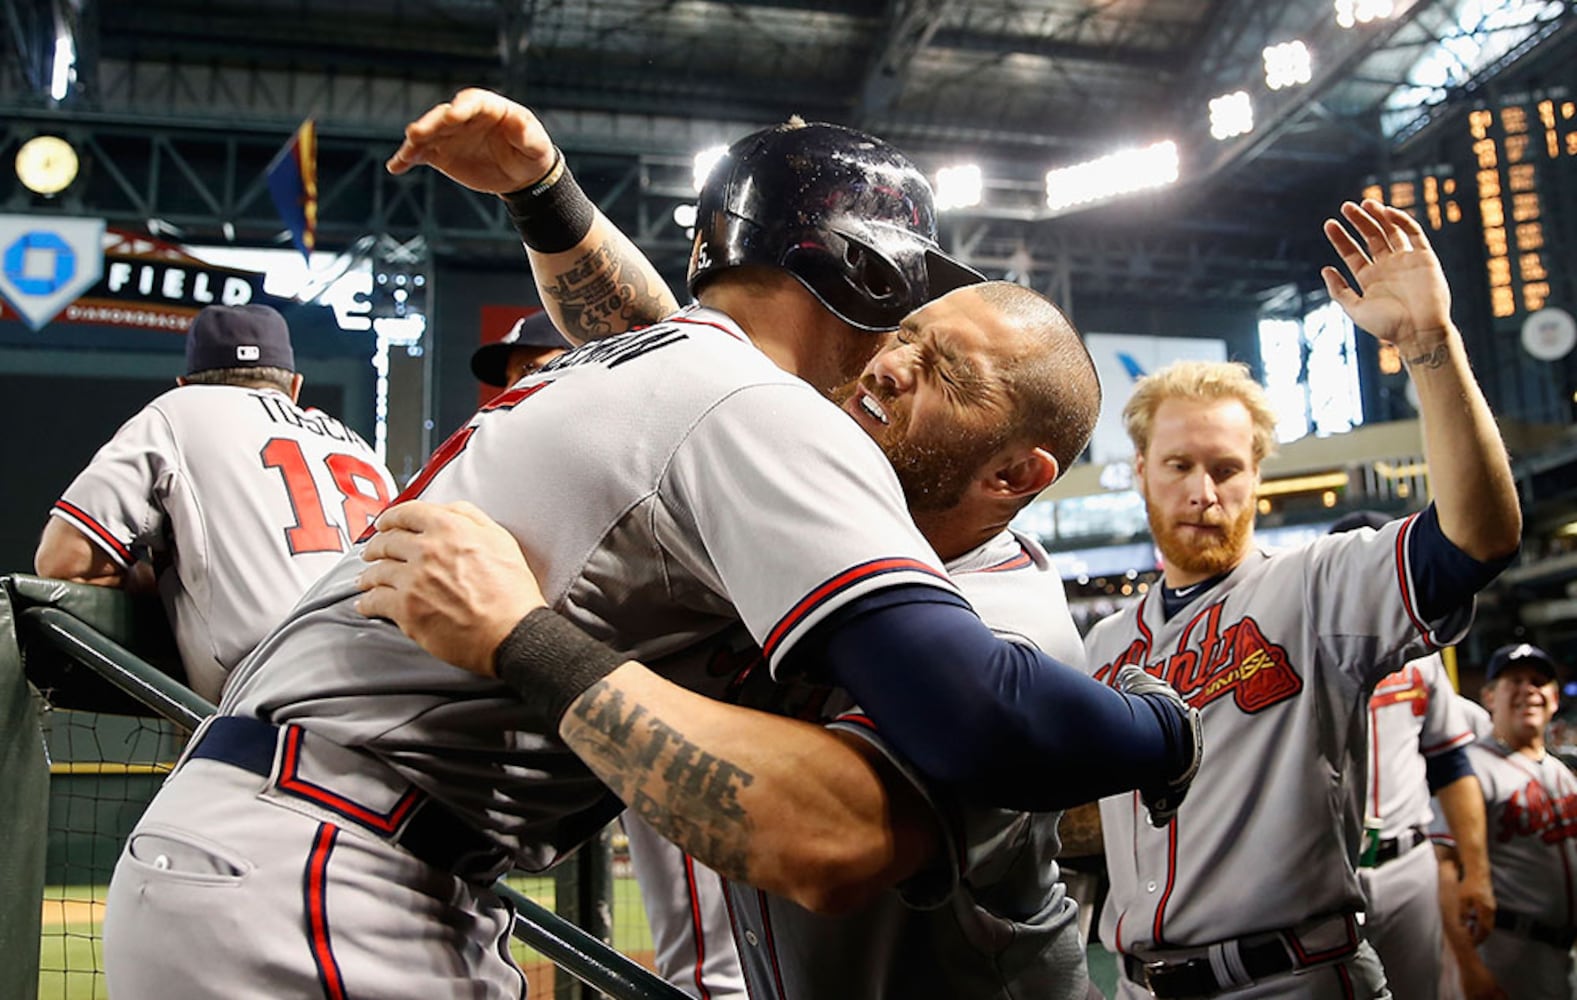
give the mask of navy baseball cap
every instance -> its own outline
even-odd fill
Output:
[[[295,372],[294,359],[288,326],[280,313],[268,306],[249,304],[240,306],[208,306],[201,310],[193,320],[186,336],[186,371],[188,375],[215,369],[251,367],[275,367]]]
[[[510,354],[516,347],[555,348],[567,350],[573,347],[559,332],[546,310],[540,310],[517,321],[508,333],[499,341],[483,345],[474,351],[470,364],[475,377],[486,384],[502,387],[507,385],[507,365]]]
[[[1559,666],[1548,653],[1538,647],[1525,643],[1505,645],[1495,650],[1489,660],[1486,669],[1486,681],[1493,681],[1507,669],[1514,665],[1526,665],[1532,667],[1547,680],[1555,680],[1559,673]]]

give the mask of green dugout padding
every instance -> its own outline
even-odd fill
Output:
[[[18,574],[0,578],[0,846],[0,966],[0,996],[28,1000],[36,996],[41,928],[41,900],[46,872],[46,838],[50,793],[49,757],[40,722],[46,704],[54,708],[143,716],[149,712],[83,666],[32,636],[18,616],[30,607],[60,608],[177,676],[182,677],[168,625],[156,598],[132,598],[120,590],[73,584]]]

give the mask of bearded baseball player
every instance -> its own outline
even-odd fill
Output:
[[[1559,704],[1559,668],[1543,649],[1524,643],[1497,648],[1487,666],[1483,700],[1489,707],[1493,731],[1468,747],[1488,811],[1488,853],[1498,907],[1493,929],[1476,949],[1464,934],[1448,934],[1459,970],[1464,995],[1471,1000],[1569,1000],[1573,995],[1573,944],[1577,942],[1577,783],[1568,767],[1546,749],[1544,733]],[[1446,851],[1441,867],[1454,872],[1457,858],[1451,833],[1437,822],[1433,834]]]
[[[696,995],[714,995],[719,942],[737,963],[733,940],[741,941],[750,995],[758,997],[910,997],[915,995],[1085,997],[1089,988],[1075,906],[1057,877],[1057,815],[970,809],[932,790],[936,828],[960,834],[900,888],[845,916],[822,916],[746,885],[731,882],[729,906],[707,906],[716,878],[638,821],[630,824],[632,850],[659,953],[684,957],[664,974]],[[1099,408],[1099,384],[1077,333],[1040,296],[1015,284],[987,283],[947,297],[906,318],[896,340],[870,363],[859,382],[846,393],[845,408],[892,457],[916,519],[977,611],[999,634],[1075,663],[1084,654],[1053,565],[1036,543],[1003,527],[1086,444]],[[390,521],[424,520],[423,533],[445,529],[437,550],[481,551],[486,535],[457,544],[470,519],[429,505],[393,510],[367,556],[389,545],[401,550],[401,574],[408,577],[424,558],[415,538],[394,541]],[[881,746],[880,738],[845,699],[831,692],[787,696],[782,686],[739,686],[733,700],[801,714],[812,704],[823,721]],[[965,368],[978,368],[1016,387],[1002,441],[986,443],[979,405],[947,403],[947,381]],[[713,663],[759,656],[746,634],[707,656]],[[1034,379],[1018,358],[1055,358],[1058,376]],[[632,776],[599,755],[593,766],[617,788]],[[1044,327],[1055,334],[1033,350],[1023,332]],[[456,613],[453,601],[422,609],[423,618]],[[754,740],[746,714],[737,711],[739,740]],[[449,571],[469,579],[480,571],[450,563]],[[518,549],[500,531],[503,552],[518,559]],[[971,310],[955,299],[983,297]],[[986,322],[998,314],[1016,322]]]
[[[1442,905],[1451,904],[1449,918],[1481,939],[1493,924],[1494,902],[1485,847],[1482,791],[1465,752],[1476,736],[1437,653],[1410,662],[1378,683],[1370,700],[1368,781],[1364,795],[1365,825],[1357,872],[1366,898],[1364,934],[1381,959],[1391,991],[1398,1000],[1435,1000],[1442,972]],[[1460,888],[1444,897],[1434,850],[1428,847],[1432,794],[1462,853],[1464,875]],[[1392,519],[1378,512],[1358,511],[1340,518],[1330,532],[1381,528]]]
[[[336,418],[295,404],[304,379],[296,371],[288,327],[280,313],[264,305],[206,306],[194,319],[186,339],[186,375],[124,424],[69,486],[51,511],[34,560],[42,576],[110,586],[124,586],[139,574],[139,554],[148,553],[160,569],[159,588],[172,624],[190,687],[216,702],[227,675],[316,579],[333,567],[394,495],[392,477],[363,439]]]
[[[757,713],[759,743],[742,759],[712,755],[702,726],[669,735],[637,725],[645,670],[624,658],[673,659],[742,622],[779,678],[824,675],[854,695],[891,745],[931,779],[1001,805],[1046,808],[1138,785],[1163,814],[1188,785],[1199,747],[1191,717],[1167,688],[1132,677],[1134,691],[1113,691],[1027,647],[995,638],[963,600],[908,517],[897,480],[878,447],[812,387],[848,382],[913,306],[977,276],[938,251],[930,188],[909,160],[876,139],[834,126],[785,126],[741,139],[705,187],[689,284],[701,302],[668,321],[571,351],[501,394],[436,452],[406,493],[442,503],[465,499],[496,520],[537,563],[552,608],[475,626],[504,682],[465,675],[425,652],[393,625],[358,613],[359,550],[335,567],[236,671],[217,716],[203,727],[129,839],[111,883],[104,931],[106,972],[117,1000],[246,992],[402,997],[519,995],[525,984],[503,945],[512,919],[490,883],[512,864],[541,871],[603,827],[623,805],[554,735],[567,714],[611,726],[610,741],[657,739],[667,784],[630,797],[648,820],[673,815],[664,798],[700,796],[726,825],[782,816],[781,870],[748,868],[725,847],[703,856],[721,871],[814,906],[846,905],[853,885],[883,885],[928,845],[907,843],[827,860],[828,841],[792,822],[855,806],[849,827],[920,807],[871,788],[881,755],[817,726]],[[468,91],[413,123],[392,168],[463,155],[499,127],[512,131],[513,169],[469,185],[500,192],[534,253],[574,252],[599,218],[533,115],[496,95]],[[844,763],[841,781],[794,784],[795,759],[778,748],[800,739]],[[811,801],[758,797],[756,768]],[[699,692],[721,692],[732,678],[684,677]],[[945,753],[933,737],[944,719],[952,730]],[[514,693],[528,675],[529,701]]]
[[[1166,828],[1144,824],[1132,795],[1107,798],[1100,807],[1111,891],[1101,919],[1101,940],[1120,957],[1124,997],[1384,997],[1384,975],[1357,919],[1365,903],[1355,866],[1362,825],[1367,705],[1377,682],[1407,662],[1459,637],[1469,624],[1474,594],[1502,568],[1518,547],[1521,519],[1507,457],[1450,318],[1449,290],[1422,228],[1403,211],[1370,201],[1346,205],[1323,229],[1355,284],[1329,266],[1322,271],[1327,290],[1360,328],[1399,347],[1419,394],[1434,503],[1423,512],[1380,529],[1325,537],[1303,548],[1268,554],[1254,546],[1253,522],[1261,461],[1273,448],[1276,414],[1241,364],[1182,362],[1140,380],[1124,418],[1136,451],[1135,476],[1164,565],[1163,585],[1093,628],[1085,644],[1097,677],[1110,678],[1136,664],[1173,685],[1202,715],[1210,749],[1192,793]]]

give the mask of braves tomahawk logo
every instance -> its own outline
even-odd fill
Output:
[[[1499,842],[1506,843],[1516,837],[1537,837],[1546,844],[1554,844],[1567,839],[1577,838],[1577,795],[1564,795],[1557,798],[1552,797],[1538,780],[1530,780],[1524,788],[1512,795],[1501,816],[1494,834]]]
[[[1222,628],[1220,621],[1223,605],[1219,602],[1201,611],[1185,626],[1177,644],[1177,650],[1163,660],[1147,663],[1151,641],[1147,633],[1134,641],[1117,659],[1096,671],[1096,678],[1113,684],[1118,667],[1137,663],[1150,673],[1167,681],[1196,710],[1229,695],[1243,713],[1257,713],[1300,693],[1304,682],[1291,664],[1285,648],[1267,639],[1261,626],[1249,615]],[[1198,648],[1190,647],[1190,639],[1198,632]]]

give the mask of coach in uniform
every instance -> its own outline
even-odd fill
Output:
[[[1559,670],[1553,658],[1541,648],[1524,643],[1498,647],[1488,662],[1483,699],[1489,708],[1493,731],[1468,747],[1481,784],[1488,817],[1488,853],[1498,907],[1492,931],[1476,950],[1461,935],[1449,936],[1466,998],[1478,1000],[1571,1000],[1573,967],[1572,948],[1577,939],[1577,781],[1564,763],[1545,749],[1545,731],[1559,704]],[[1434,831],[1438,843],[1447,849],[1441,867],[1451,869],[1456,863],[1450,832],[1438,823]]]
[[[1141,379],[1123,414],[1135,451],[1135,477],[1165,569],[1161,587],[1093,628],[1086,641],[1090,664],[1102,679],[1135,664],[1168,681],[1202,714],[1209,748],[1193,791],[1169,826],[1157,830],[1136,819],[1136,802],[1127,794],[1102,801],[1101,815],[1111,890],[1101,918],[1101,940],[1121,957],[1123,997],[1384,997],[1382,970],[1356,919],[1365,904],[1355,869],[1361,830],[1366,709],[1375,684],[1406,661],[1458,639],[1470,623],[1473,595],[1507,563],[1519,544],[1521,518],[1508,460],[1449,313],[1449,289],[1421,226],[1399,209],[1369,201],[1343,204],[1342,215],[1358,239],[1334,218],[1324,231],[1361,292],[1329,266],[1322,271],[1328,291],[1359,327],[1398,347],[1418,392],[1434,502],[1421,513],[1370,532],[1326,536],[1301,548],[1269,554],[1254,546],[1253,522],[1261,462],[1274,445],[1275,413],[1243,365],[1183,361]]]
[[[106,973],[119,1000],[258,990],[423,997],[464,987],[484,995],[518,995],[521,976],[502,948],[511,919],[489,882],[512,863],[540,871],[598,830],[623,806],[551,735],[571,708],[619,718],[618,657],[676,658],[742,621],[782,679],[825,664],[904,756],[941,781],[1004,805],[1049,809],[1098,789],[1144,786],[1161,803],[1185,789],[1197,753],[1192,718],[1160,684],[1115,693],[1035,652],[992,636],[961,598],[907,517],[899,484],[876,445],[811,387],[845,384],[881,345],[865,331],[893,328],[919,302],[976,277],[938,252],[929,188],[909,161],[873,138],[829,125],[767,129],[735,144],[733,170],[715,172],[707,187],[732,211],[755,212],[750,194],[802,194],[806,202],[771,205],[780,220],[817,208],[821,241],[776,267],[737,266],[717,231],[699,232],[690,277],[702,303],[658,325],[576,349],[498,397],[437,451],[407,492],[440,502],[467,500],[497,519],[540,564],[558,610],[483,632],[525,671],[552,667],[525,705],[499,683],[466,676],[425,654],[394,626],[357,613],[359,552],[332,570],[241,667],[221,704],[129,838],[111,884],[105,927]],[[794,768],[765,750],[766,734],[785,728],[848,762],[849,780],[801,787],[806,796],[841,796],[885,764],[820,728],[759,714],[765,745],[747,761],[687,754],[668,770],[674,784],[640,798],[644,817],[660,816],[669,793],[731,802],[724,825],[793,806],[756,800],[750,768]],[[514,177],[493,176],[534,253],[562,253],[582,242],[596,216],[538,125]],[[467,91],[430,117],[529,116],[520,106]],[[914,855],[888,846],[854,862],[874,884]],[[615,642],[619,655],[592,648],[571,622]],[[700,691],[720,691],[729,677],[686,677]],[[934,745],[941,713],[955,722],[946,748]],[[651,733],[619,726],[614,740]]]
[[[226,676],[317,578],[333,566],[394,495],[391,475],[359,435],[330,415],[295,404],[304,378],[296,371],[288,327],[280,313],[265,305],[207,306],[195,316],[186,337],[186,375],[124,424],[68,487],[52,509],[34,560],[42,576],[121,587],[148,569],[137,558],[147,552],[159,568],[158,588],[170,617],[189,685],[207,700],[218,701]]]

